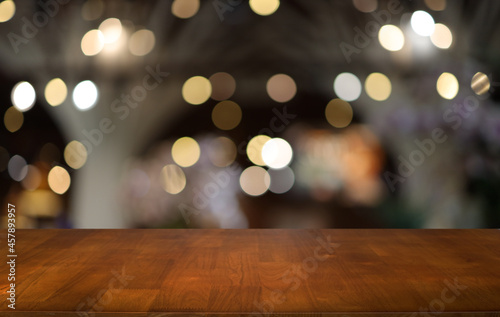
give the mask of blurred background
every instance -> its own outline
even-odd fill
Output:
[[[500,1],[395,0],[309,1],[249,0],[176,0],[172,1],[92,0],[47,0],[33,1],[7,0],[0,2],[0,103],[2,118],[0,129],[0,192],[2,223],[6,227],[7,203],[15,204],[17,228],[464,228],[500,227]]]

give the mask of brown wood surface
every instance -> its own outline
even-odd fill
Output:
[[[256,316],[265,313],[284,315],[355,315],[363,312],[365,316],[385,315],[400,316],[436,316],[432,309],[451,313],[442,316],[500,316],[500,230],[289,230],[274,229],[244,230],[88,230],[16,230],[16,311],[8,309],[6,300],[8,267],[4,261],[0,268],[2,301],[0,316],[85,316],[134,316],[171,316],[175,314],[205,314],[231,316],[249,314]],[[7,253],[6,230],[1,230],[1,254],[5,259]]]

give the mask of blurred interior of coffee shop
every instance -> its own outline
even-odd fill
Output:
[[[169,0],[147,1],[119,0],[5,0],[0,2],[0,191],[2,228],[7,226],[7,204],[16,205],[16,228],[500,228],[500,4],[497,0],[287,0]]]

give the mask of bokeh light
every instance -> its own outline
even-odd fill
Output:
[[[143,56],[148,54],[152,51],[154,47],[156,42],[154,33],[151,31],[146,29],[142,29],[133,33],[130,38],[129,43],[129,49],[130,53],[136,56]]]
[[[294,80],[289,76],[285,74],[276,74],[268,80],[266,88],[270,98],[277,102],[283,103],[288,101],[292,99],[295,95],[297,91],[297,87]]]
[[[254,137],[253,137],[249,142],[246,149],[247,156],[249,159],[253,164],[263,166],[267,164],[263,161],[262,154],[262,149],[266,142],[272,139],[268,136],[264,135],[258,135]]]
[[[173,15],[179,18],[185,19],[193,17],[198,11],[200,6],[200,1],[198,0],[174,0],[172,4],[171,9]]]
[[[242,118],[242,113],[241,109],[238,104],[232,101],[226,100],[218,103],[214,108],[212,112],[212,121],[216,127],[222,130],[230,130],[235,128],[240,122]]]
[[[74,87],[72,98],[75,105],[79,110],[85,111],[90,109],[95,106],[98,98],[98,92],[97,88],[93,82],[89,80],[85,80],[76,85],[75,89]]]
[[[289,167],[285,167],[281,169],[270,169],[267,171],[270,177],[270,181],[269,190],[274,193],[278,194],[282,194],[287,192],[293,187],[295,180],[295,176],[293,170]]]
[[[9,107],[6,111],[4,115],[4,123],[6,128],[9,132],[13,133],[17,131],[22,127],[24,120],[24,118],[23,113],[18,110],[14,107]]]
[[[81,43],[81,49],[83,53],[87,56],[92,56],[96,55],[101,52],[104,46],[105,42],[104,36],[100,30],[94,29],[87,32],[83,37]]]
[[[435,28],[433,33],[430,38],[431,38],[431,42],[437,47],[441,49],[448,49],[451,45],[453,41],[453,37],[451,32],[449,28],[445,25],[440,23],[436,23],[438,24],[435,24]]]
[[[104,43],[113,43],[117,41],[119,39],[122,32],[122,25],[119,19],[115,18],[108,18],[101,23],[98,28],[101,32],[104,38]]]
[[[252,166],[247,168],[241,173],[239,182],[242,190],[247,194],[251,196],[259,196],[265,193],[269,189],[270,181],[269,175],[265,169],[261,167],[257,166]]]
[[[236,87],[236,82],[234,78],[230,74],[223,72],[219,72],[210,76],[209,80],[211,84],[212,90],[211,98],[220,101],[225,100],[231,98],[235,91]]]
[[[383,48],[389,51],[398,51],[402,49],[404,45],[405,41],[404,35],[400,28],[394,25],[385,25],[380,28],[378,35],[378,38],[380,43]]]
[[[16,84],[13,89],[11,95],[11,100],[13,104],[19,111],[24,112],[30,110],[33,106],[35,102],[36,98],[36,94],[34,89],[32,85],[25,81],[23,81]]]
[[[182,88],[182,96],[186,102],[194,105],[198,105],[203,103],[207,101],[211,94],[212,90],[210,81],[206,78],[201,76],[195,76],[188,79],[184,84]]]
[[[439,94],[442,98],[447,99],[453,99],[457,94],[459,90],[459,84],[457,78],[452,74],[447,72],[443,72],[440,76],[437,81],[436,87]]]
[[[7,169],[10,176],[13,180],[17,181],[21,181],[26,177],[28,170],[27,164],[25,159],[19,155],[15,155],[10,158]]]
[[[102,15],[104,8],[104,4],[102,0],[87,0],[82,6],[81,15],[82,13],[82,18],[87,21],[92,21],[98,19]]]
[[[188,167],[193,165],[199,160],[200,154],[200,148],[197,141],[192,138],[188,137],[182,137],[175,142],[172,147],[172,157],[175,163],[176,163],[180,166],[184,167]]]
[[[424,11],[420,10],[418,10],[413,13],[411,17],[411,26],[415,33],[422,36],[429,36],[433,34],[435,28],[435,24],[434,20],[430,14]]]
[[[8,21],[14,16],[16,9],[15,3],[11,0],[5,0],[0,3],[0,23],[6,22]]]
[[[338,75],[334,81],[333,87],[336,95],[340,98],[346,101],[353,101],[359,98],[362,90],[362,86],[360,81],[357,76],[351,73],[342,73]]]
[[[262,159],[267,166],[274,169],[279,169],[284,167],[288,165],[291,161],[293,156],[293,152],[292,148],[289,143],[285,140],[281,138],[272,138],[263,145],[262,152]]]
[[[185,188],[186,184],[186,177],[182,169],[178,166],[174,164],[168,164],[162,168],[161,173],[161,185],[164,190],[168,193],[173,194],[177,194],[181,192]]]
[[[65,148],[64,153],[64,158],[68,166],[74,169],[78,169],[82,167],[85,163],[87,159],[88,155],[87,150],[83,144],[78,141],[74,140],[69,142]]]
[[[67,96],[67,89],[66,85],[62,79],[58,78],[54,78],[48,82],[45,88],[44,92],[47,103],[52,106],[57,106],[63,103]]]
[[[50,171],[48,175],[48,184],[52,191],[56,193],[61,195],[65,193],[69,189],[71,182],[71,178],[68,172],[63,167],[59,166],[54,166]]]
[[[474,92],[478,95],[482,95],[488,92],[490,88],[490,81],[487,75],[481,72],[477,72],[473,77],[471,81],[471,87]]]
[[[429,7],[428,8],[434,11],[441,11],[445,9],[446,7],[446,0],[424,0],[425,4]]]
[[[28,165],[27,168],[27,174],[25,178],[21,181],[21,184],[26,190],[31,191],[35,190],[40,186],[42,179],[42,175],[40,171],[37,167],[32,165]]]
[[[209,159],[215,166],[220,167],[224,167],[228,166],[234,162],[236,158],[237,154],[237,149],[235,143],[230,139],[226,137],[216,137],[210,144],[208,151],[208,155]]]
[[[383,101],[389,98],[391,94],[392,88],[391,82],[388,77],[381,73],[372,73],[365,79],[365,90],[368,96],[374,100],[379,101]]]
[[[278,9],[280,5],[280,1],[278,0],[250,0],[249,3],[251,9],[257,14],[263,16],[267,16],[273,14]]]
[[[376,10],[378,6],[378,1],[376,0],[353,0],[353,4],[356,9],[362,12],[367,13],[372,12]]]
[[[343,128],[347,126],[351,123],[353,116],[353,111],[351,105],[347,102],[341,99],[335,98],[328,103],[325,111],[325,115],[328,122],[334,127],[339,128]]]

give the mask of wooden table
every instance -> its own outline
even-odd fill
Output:
[[[7,253],[7,230],[0,231],[3,261],[0,270],[2,301],[0,316],[100,316],[113,317],[193,315],[230,316],[251,315],[257,317],[267,313],[283,316],[313,315],[350,316],[360,314],[364,316],[437,316],[433,311],[451,312],[443,316],[500,316],[500,230],[495,230],[265,230],[16,230],[16,310],[7,308],[10,285],[7,281],[9,267],[5,260]]]

